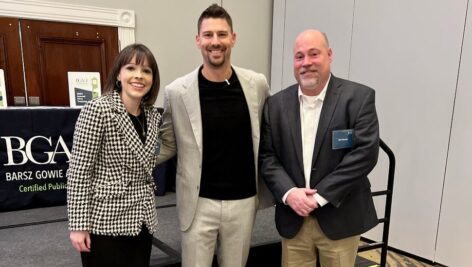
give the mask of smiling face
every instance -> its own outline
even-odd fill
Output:
[[[121,82],[122,88],[120,93],[123,100],[123,102],[140,102],[143,97],[148,93],[150,89],[153,84],[153,71],[149,66],[147,60],[142,61],[140,65],[136,63],[136,57],[133,57],[129,63],[122,66],[118,75],[117,80]]]
[[[294,47],[294,75],[300,86],[300,87],[304,94],[309,95],[318,95],[324,87],[330,75],[330,65],[332,61],[332,51],[329,47],[325,35],[317,30],[308,30],[301,33],[296,39]]]
[[[196,42],[202,53],[204,67],[215,69],[229,67],[231,63],[230,62],[231,50],[234,45],[236,36],[232,31],[230,26],[225,19],[215,18],[207,18],[202,21],[199,33],[196,37]]]

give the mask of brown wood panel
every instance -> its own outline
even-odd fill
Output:
[[[19,20],[15,18],[0,17],[0,68],[4,70],[6,90],[7,95],[6,99],[9,106],[13,106],[13,96],[25,96],[24,82],[23,77],[23,69],[21,55],[21,47],[19,33]]]
[[[21,24],[22,39],[26,73],[26,80],[28,96],[40,97],[40,105],[49,106],[69,106],[67,71],[76,71],[100,72],[102,87],[109,71],[118,52],[118,36],[116,27],[90,25],[67,23],[36,21],[32,20],[20,20]]]
[[[90,42],[50,39],[45,38],[41,40],[40,65],[42,83],[40,88],[43,104],[52,105],[69,105],[68,101],[69,97],[67,90],[61,90],[64,88],[68,88],[67,71],[99,71],[103,78],[106,74],[106,61],[103,42],[94,43]],[[73,57],[68,55],[76,55]]]

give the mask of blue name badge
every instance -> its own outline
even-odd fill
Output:
[[[332,149],[335,150],[339,149],[352,148],[353,146],[353,130],[351,129],[348,129],[344,130],[336,130],[332,132]]]

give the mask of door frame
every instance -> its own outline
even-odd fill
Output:
[[[130,44],[135,43],[135,12],[131,10],[107,8],[93,6],[61,3],[38,0],[24,0],[20,1],[14,0],[0,0],[0,16],[31,19],[49,21],[68,22],[110,26],[116,26],[118,30],[119,50]]]

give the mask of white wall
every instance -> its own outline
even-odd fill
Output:
[[[471,266],[471,261],[464,260],[472,234],[467,226],[472,224],[472,215],[460,215],[472,205],[471,189],[466,183],[472,172],[466,161],[466,154],[472,147],[466,138],[472,134],[471,110],[466,101],[471,99],[471,93],[464,88],[472,86],[472,80],[464,75],[472,70],[471,44],[472,25],[467,27],[468,39],[462,44],[467,5],[467,0],[436,1],[424,0],[413,1],[403,0],[391,1],[347,0],[318,1],[300,0],[275,0],[274,5],[274,36],[273,51],[279,53],[273,54],[272,71],[272,88],[278,90],[294,82],[292,71],[292,44],[295,37],[300,31],[312,27],[316,27],[327,33],[334,53],[333,74],[366,84],[376,89],[377,110],[379,115],[381,137],[394,151],[397,161],[389,245],[419,256],[448,265],[457,266]],[[382,154],[379,163],[370,177],[375,191],[386,187],[387,159]],[[370,238],[380,239],[381,225],[365,235]],[[379,215],[383,215],[384,198],[375,200]],[[463,52],[460,80],[455,104],[457,81],[462,48]],[[451,143],[448,159],[449,141]]]
[[[207,0],[141,0],[127,1],[105,0],[50,0],[57,2],[110,8],[134,10],[136,18],[136,41],[147,45],[155,55],[160,69],[162,88],[175,79],[191,71],[202,64],[201,55],[195,44],[195,37],[197,33],[197,20],[203,10],[213,3],[222,4],[232,17],[234,30],[238,38],[232,53],[232,63],[264,74],[270,79],[270,60],[272,25],[272,0],[227,0],[223,1]],[[163,93],[158,96],[157,105],[162,107],[163,99]]]
[[[437,232],[452,113],[462,38],[466,1],[413,1],[402,0],[386,2],[374,2],[365,0],[356,2],[350,79],[367,83],[377,89],[377,104],[381,126],[381,136],[393,149],[397,158],[397,165],[390,240],[392,246],[429,259],[434,259]],[[428,5],[428,12],[424,12],[424,5]]]
[[[472,99],[472,62],[472,24],[468,18],[466,26],[457,87],[452,124],[451,139],[447,163],[444,190],[442,200],[436,258],[440,262],[447,262],[449,266],[472,266],[472,257],[469,256],[471,246],[472,234],[471,228],[472,222],[472,186],[471,180],[472,176],[472,164],[470,164],[470,154],[472,150],[472,143],[470,139],[472,135],[472,124],[471,120],[472,110],[472,106],[470,102]],[[468,10],[469,17],[472,11],[472,6],[469,5]]]

